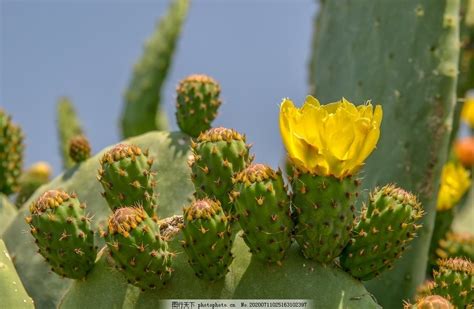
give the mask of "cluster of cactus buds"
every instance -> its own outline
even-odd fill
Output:
[[[74,137],[69,141],[69,155],[72,160],[76,163],[79,163],[84,161],[88,159],[91,155],[91,148],[88,139],[83,135],[79,135]]]

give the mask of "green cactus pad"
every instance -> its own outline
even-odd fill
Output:
[[[40,196],[30,207],[30,216],[26,217],[26,221],[30,227],[31,232],[39,249],[38,251],[46,260],[50,265],[53,271],[62,276],[74,279],[79,279],[84,278],[93,266],[95,261],[96,253],[96,249],[94,246],[94,233],[91,228],[90,223],[91,218],[87,216],[84,210],[86,204],[81,204],[74,193],[70,195],[63,191],[59,190],[49,190]]]
[[[392,185],[388,185],[380,189],[378,189],[371,195],[368,207],[363,207],[361,215],[358,222],[353,230],[351,242],[344,250],[340,258],[341,266],[352,275],[361,280],[368,280],[377,276],[384,271],[391,268],[395,260],[401,257],[402,254],[416,235],[416,231],[422,226],[417,224],[423,216],[423,210],[415,196],[403,190]]]
[[[283,182],[282,176],[280,171],[276,172],[268,166],[261,164],[252,164],[234,177],[234,189],[231,193],[240,225],[244,231],[243,237],[253,255],[262,261],[272,263],[281,264],[291,243],[292,237],[293,223],[291,219],[290,206],[290,200]]]
[[[229,218],[223,211],[220,205],[219,201],[208,199],[196,200],[188,207],[184,209],[184,226],[182,231],[184,236],[183,247],[188,257],[190,265],[194,270],[197,277],[210,281],[215,281],[222,278],[227,274],[229,266],[233,259],[231,252],[233,238],[231,224]]]
[[[463,233],[449,232],[445,238],[439,241],[439,245],[436,251],[438,258],[446,259],[447,258],[456,258],[456,257],[468,259],[474,262],[474,234],[465,232]]]
[[[0,238],[2,234],[6,229],[7,229],[9,225],[15,218],[17,214],[17,210],[16,208],[4,194],[0,193]]]
[[[196,198],[214,198],[220,201],[223,209],[228,213],[233,212],[233,206],[230,201],[229,194],[233,187],[232,180],[234,173],[240,172],[250,163],[252,159],[249,155],[249,150],[250,146],[245,144],[245,137],[231,129],[219,127],[220,128],[213,128],[203,133],[198,137],[197,142],[192,144],[192,150],[193,154],[189,163],[192,169],[192,180],[194,184],[196,192],[195,194]]]
[[[444,297],[437,295],[431,295],[418,299],[420,300],[417,300],[416,304],[405,303],[404,305],[404,309],[454,309],[453,305],[446,299]]]
[[[442,259],[438,261],[439,269],[433,271],[433,275],[435,283],[435,286],[433,290],[433,294],[441,295],[446,298],[457,308],[468,308],[469,304],[472,307],[474,303],[474,264],[467,260],[459,258],[452,259]]]
[[[111,255],[118,264],[118,268],[123,272],[129,283],[135,285],[143,290],[160,288],[166,285],[172,274],[173,270],[171,266],[174,254],[168,251],[168,246],[164,237],[160,234],[159,225],[147,215],[143,208],[135,207],[125,207],[115,210],[114,214],[110,216],[108,223],[108,232],[106,233],[107,245]]]
[[[91,155],[91,148],[88,140],[84,135],[80,135],[72,138],[69,143],[69,155],[72,160],[76,163],[79,163],[84,161],[88,159]]]
[[[73,137],[83,134],[83,129],[73,104],[69,98],[65,97],[61,97],[58,102],[57,107],[57,130],[59,139],[60,153],[62,158],[63,168],[66,169],[72,167],[74,163],[69,154],[70,142]]]
[[[121,120],[122,135],[126,138],[145,133],[154,130],[165,130],[167,127],[166,115],[161,108],[161,92],[170,68],[175,50],[190,4],[190,0],[172,0],[167,12],[159,22],[155,30],[145,45],[142,56],[134,66],[133,74],[128,87],[125,93],[125,104]]]
[[[351,177],[340,179],[330,176],[320,176],[298,170],[294,167],[294,174],[291,181],[293,190],[293,205],[296,218],[295,235],[295,239],[300,246],[303,254],[306,258],[315,260],[322,263],[329,263],[339,255],[350,240],[350,233],[353,227],[356,196],[358,195],[357,190],[359,181]]]
[[[23,309],[24,308],[34,308],[33,302],[26,292],[12,262],[12,260],[3,241],[0,238],[0,307],[5,308]]]
[[[22,172],[23,160],[23,134],[21,128],[11,122],[11,117],[0,108],[0,193],[7,195],[18,191],[19,187],[18,180]]]
[[[183,132],[193,137],[198,137],[200,133],[211,128],[211,122],[216,118],[218,109],[221,104],[220,95],[220,86],[214,79],[206,75],[190,75],[181,81],[177,87],[176,92],[177,92],[176,115],[178,125]]]
[[[154,160],[149,156],[148,151],[143,151],[135,145],[127,144],[118,144],[103,155],[100,161],[101,167],[98,172],[98,178],[104,190],[102,194],[112,210],[122,207],[133,205],[142,206],[149,216],[153,216],[157,205],[156,197],[154,190],[156,185],[155,172],[150,171]]]

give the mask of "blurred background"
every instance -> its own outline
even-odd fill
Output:
[[[95,152],[120,140],[119,119],[123,106],[123,94],[131,77],[133,65],[141,55],[144,42],[152,33],[156,24],[170,3],[164,0],[148,1],[27,1],[2,0],[0,6],[0,104],[26,132],[26,166],[43,159],[53,165],[55,175],[61,170],[58,140],[55,124],[57,99],[61,96],[69,96],[74,104]],[[174,116],[175,88],[179,80],[192,73],[207,73],[221,83],[223,104],[214,125],[234,128],[246,134],[258,161],[276,167],[280,162],[283,152],[278,125],[279,103],[283,97],[291,97],[297,105],[301,104],[308,91],[307,69],[311,40],[313,18],[318,8],[314,0],[285,1],[281,0],[240,0],[226,1],[196,0],[192,3],[163,93],[163,104],[173,130],[177,129]]]

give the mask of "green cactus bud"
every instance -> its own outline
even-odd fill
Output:
[[[129,283],[133,284],[139,287],[143,290],[161,288],[170,280],[173,271],[172,264],[174,253],[168,251],[168,246],[165,238],[160,233],[160,228],[153,218],[149,217],[142,207],[124,207],[115,210],[114,214],[110,216],[108,223],[108,231],[105,235],[110,254],[117,263],[117,268],[122,270]]]
[[[215,281],[225,276],[233,259],[231,252],[233,239],[229,217],[223,211],[219,201],[208,199],[202,199],[194,202],[188,207],[184,209],[184,221],[183,234],[184,236],[183,247],[189,259],[189,263],[193,269],[197,277],[211,281]]]
[[[340,254],[350,239],[350,233],[352,229],[355,216],[355,203],[359,181],[351,177],[346,177],[341,179],[330,176],[319,176],[294,168],[294,173],[291,180],[293,189],[293,203],[296,219],[295,238],[302,250],[303,255],[309,259],[313,259],[321,263],[329,263]]]
[[[232,212],[233,205],[230,202],[229,194],[233,187],[232,180],[232,176],[245,168],[253,160],[249,155],[250,145],[245,145],[245,137],[231,129],[220,127],[211,129],[199,135],[196,143],[192,143],[192,155],[189,164],[192,169],[192,180],[196,191],[195,196],[199,199],[208,197],[219,200],[224,210],[228,213]]]
[[[417,300],[423,298],[427,296],[433,295],[433,290],[435,286],[435,282],[431,280],[426,280],[424,283],[419,286],[418,286],[416,290],[416,294],[415,299]]]
[[[458,258],[450,259],[442,259],[438,261],[439,269],[433,270],[433,274],[435,285],[433,292],[435,294],[440,295],[446,298],[457,308],[467,308],[473,305],[474,299],[474,264],[466,259]]]
[[[291,244],[291,235],[293,228],[293,223],[291,219],[290,206],[290,201],[280,171],[276,172],[268,166],[261,164],[252,164],[234,177],[234,190],[231,194],[236,210],[240,225],[244,231],[243,237],[253,255],[259,259],[266,262],[280,264]]]
[[[198,137],[200,133],[211,128],[211,122],[216,118],[218,109],[221,104],[220,95],[220,87],[217,81],[206,75],[196,75],[189,75],[181,81],[177,87],[176,117],[178,125],[183,132],[193,137]]]
[[[453,305],[446,299],[444,297],[437,295],[429,295],[431,296],[427,296],[420,299],[413,305],[409,303],[405,303],[404,305],[404,309],[454,309]]]
[[[53,271],[62,276],[74,279],[84,278],[93,267],[96,255],[96,248],[94,245],[94,233],[91,228],[91,218],[86,215],[85,210],[85,205],[78,200],[75,194],[69,194],[60,190],[49,190],[44,193],[34,202],[30,206],[30,216],[26,217],[26,222],[30,226],[31,232],[39,249],[38,251],[46,260],[51,266]]]
[[[391,268],[395,260],[399,258],[416,235],[416,231],[422,226],[417,224],[423,216],[424,212],[420,204],[415,196],[403,190],[392,185],[388,185],[380,189],[376,189],[375,193],[371,195],[368,207],[363,207],[361,215],[353,231],[351,242],[344,250],[340,258],[341,266],[353,276],[361,280],[368,280]]]
[[[102,194],[112,210],[122,207],[133,205],[138,206],[142,206],[149,216],[153,216],[157,204],[154,189],[156,185],[155,174],[150,170],[154,160],[148,156],[148,151],[143,151],[138,147],[134,145],[124,144],[118,144],[103,155],[100,161],[101,166],[98,172],[98,178],[104,190]]]
[[[12,193],[17,192],[19,188],[18,179],[22,172],[23,160],[23,134],[21,128],[13,123],[10,116],[0,108],[0,192],[8,195]]]
[[[19,207],[25,203],[36,190],[36,189],[50,181],[52,170],[51,166],[46,162],[37,162],[29,168],[21,175],[19,180],[20,188],[18,193],[16,197],[15,204]]]
[[[436,253],[439,258],[457,258],[455,257],[465,258],[470,260],[474,260],[474,235],[470,233],[466,232],[462,233],[451,232],[446,235],[446,237],[439,242],[439,246]]]
[[[91,155],[91,148],[88,139],[83,135],[79,135],[72,138],[69,143],[69,155],[72,160],[76,163],[79,163],[84,161],[88,159]]]

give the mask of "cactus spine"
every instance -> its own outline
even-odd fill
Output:
[[[438,261],[439,269],[433,271],[433,275],[435,283],[435,286],[433,290],[433,294],[441,295],[446,298],[457,308],[472,308],[474,300],[474,264],[467,260],[459,258],[452,259],[442,259]]]
[[[110,254],[118,264],[118,268],[122,270],[129,283],[133,284],[139,287],[143,290],[161,288],[170,280],[173,271],[172,264],[174,253],[168,251],[168,246],[165,238],[160,234],[159,225],[151,218],[147,214],[142,207],[124,207],[115,210],[114,214],[110,216],[108,223],[108,231],[105,235]]]
[[[60,149],[60,153],[62,158],[63,168],[67,169],[73,166],[74,162],[69,155],[70,140],[74,137],[83,134],[83,129],[80,122],[73,104],[69,98],[65,97],[61,97],[57,105],[57,128],[58,132]]]
[[[73,162],[78,163],[82,162],[88,159],[91,155],[91,148],[88,139],[83,135],[73,137],[70,141],[69,146],[69,156],[72,160]]]
[[[183,247],[189,259],[189,263],[195,272],[196,276],[205,280],[214,281],[223,277],[227,274],[229,266],[233,259],[231,251],[233,239],[229,217],[225,214],[219,202],[211,199],[203,199],[195,201],[188,207],[184,209],[184,221],[183,234],[184,236]]]
[[[291,181],[293,189],[293,204],[295,211],[296,220],[295,233],[295,238],[300,246],[305,257],[323,263],[329,263],[340,254],[349,241],[354,219],[355,203],[359,181],[351,177],[347,177],[340,179],[330,176],[319,176],[294,168],[294,173]]]
[[[177,87],[176,118],[181,131],[193,137],[198,137],[201,132],[208,130],[211,126],[211,122],[216,118],[218,109],[221,104],[220,95],[220,86],[214,79],[206,75],[199,75],[191,75],[182,80]]]
[[[193,153],[189,163],[192,169],[192,179],[196,191],[195,195],[198,199],[207,197],[216,199],[220,201],[223,209],[230,214],[233,210],[233,206],[230,202],[229,194],[232,189],[232,178],[234,174],[244,169],[252,160],[249,154],[250,145],[245,145],[245,137],[234,130],[221,127],[217,128],[213,128],[200,134],[196,143],[191,144]]]
[[[96,254],[96,249],[94,245],[94,233],[91,228],[90,224],[91,218],[87,216],[84,210],[86,205],[81,203],[74,194],[69,194],[60,190],[49,190],[44,193],[34,202],[30,205],[30,216],[26,217],[26,222],[30,226],[30,230],[39,248],[38,252],[42,255],[51,266],[53,271],[62,276],[74,279],[84,278],[94,265]]]
[[[13,123],[10,116],[0,108],[0,192],[6,195],[16,192],[19,188],[18,179],[22,171],[23,161],[23,134],[21,128]]]
[[[280,264],[284,258],[287,251],[291,244],[292,237],[293,223],[291,219],[290,206],[290,201],[286,191],[280,171],[276,172],[268,166],[261,164],[252,164],[234,177],[234,191],[230,194],[232,195],[240,225],[244,231],[243,237],[253,255],[262,261]]]
[[[157,204],[154,189],[156,185],[155,174],[151,170],[153,159],[149,157],[148,151],[143,151],[138,146],[126,144],[118,144],[103,155],[100,161],[101,166],[99,169],[97,177],[104,190],[102,194],[111,209],[114,210],[118,208],[133,205],[142,206],[149,216],[153,216]]]
[[[422,226],[418,224],[423,215],[423,209],[415,196],[403,190],[392,185],[389,185],[377,190],[371,195],[368,207],[363,207],[361,216],[353,231],[353,237],[350,243],[344,250],[340,258],[341,266],[355,277],[362,280],[368,280],[378,275],[383,271],[392,267],[395,260],[401,257],[402,254],[416,235],[416,231]]]

